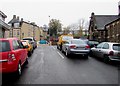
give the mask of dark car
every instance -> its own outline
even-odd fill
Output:
[[[90,48],[97,46],[99,43],[98,41],[90,40],[86,43],[90,46]]]

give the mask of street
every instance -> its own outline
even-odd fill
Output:
[[[71,58],[67,58],[61,51],[57,50],[56,46],[53,46],[45,45],[43,46],[38,46],[34,51],[34,52],[30,58],[29,56],[29,64],[24,66],[23,69],[22,74],[19,79],[15,79],[14,77],[9,74],[10,75],[3,75],[3,81],[2,79],[3,84],[7,83],[8,84],[118,84],[118,67],[115,65],[113,65],[107,64],[99,60],[92,57],[89,57],[89,59],[85,59],[80,56],[72,56]]]

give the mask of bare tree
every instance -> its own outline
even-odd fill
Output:
[[[70,30],[74,36],[75,29],[76,31],[78,28],[78,24],[77,23],[73,23],[75,24],[72,24],[68,26],[70,29]]]

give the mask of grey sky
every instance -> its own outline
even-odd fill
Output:
[[[22,18],[26,21],[35,22],[37,25],[42,26],[45,24],[48,24],[49,20],[49,16],[48,18],[49,15],[51,20],[52,18],[56,19],[59,19],[64,26],[65,26],[69,25],[73,23],[76,23],[80,20],[78,19],[84,18],[85,20],[89,20],[90,14],[91,16],[91,12],[93,12],[98,15],[117,15],[118,13],[118,4],[119,0],[85,0],[0,0],[0,10],[3,12],[7,15],[6,22],[7,22],[12,19],[13,15],[16,15]]]

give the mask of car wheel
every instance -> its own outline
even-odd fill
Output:
[[[28,58],[27,56],[25,63],[27,66],[28,62]]]
[[[28,56],[31,56],[32,55],[32,51],[29,51],[28,54]]]
[[[58,45],[57,44],[57,49],[59,49]]]
[[[88,55],[84,55],[85,59],[88,59]]]
[[[91,57],[93,57],[93,52],[91,50],[89,53],[90,58]]]
[[[19,61],[18,67],[16,72],[16,76],[19,77],[21,76],[22,72],[22,70],[20,62]]]
[[[108,55],[104,55],[104,58],[103,59],[105,63],[109,63],[110,61],[110,57],[109,59]]]
[[[68,58],[70,55],[66,49],[65,54]]]

